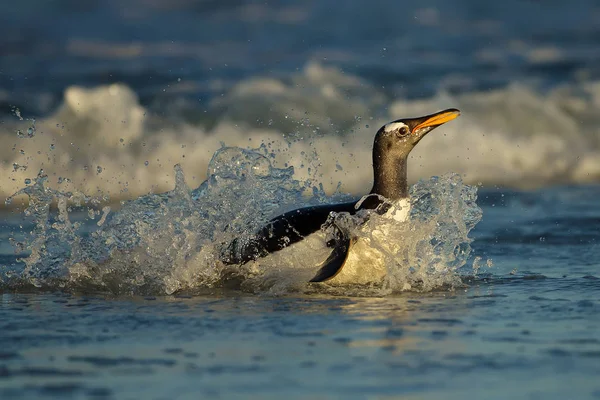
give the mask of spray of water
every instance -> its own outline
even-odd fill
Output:
[[[24,213],[34,219],[35,227],[24,240],[14,244],[30,251],[30,255],[22,260],[25,267],[8,285],[26,284],[41,288],[91,292],[98,291],[122,294],[170,294],[180,291],[199,291],[221,287],[232,271],[218,260],[222,246],[238,236],[249,235],[275,215],[300,205],[333,201],[312,181],[295,179],[293,168],[276,168],[272,162],[273,156],[265,146],[252,150],[224,146],[216,152],[209,163],[206,181],[193,190],[186,184],[183,169],[175,165],[175,189],[161,194],[149,194],[123,204],[119,211],[112,213],[107,206],[100,211],[102,199],[91,198],[75,192],[61,192],[47,187],[43,170],[29,186],[14,194],[29,196],[29,206]],[[466,263],[470,252],[469,232],[481,217],[481,211],[475,203],[477,189],[463,184],[458,175],[448,175],[418,182],[410,190],[413,207],[408,221],[394,223],[385,240],[374,238],[371,233],[381,222],[375,214],[367,221],[352,221],[352,216],[337,215],[346,219],[357,236],[371,236],[373,246],[384,255],[388,275],[380,285],[343,292],[364,295],[380,295],[405,290],[427,290],[460,284],[459,271]],[[284,265],[259,265],[237,271],[239,289],[277,294],[293,291],[335,293],[341,289],[306,283],[302,262],[318,253],[298,255]],[[89,207],[88,222],[71,222],[71,207]],[[54,203],[58,212],[50,212]]]

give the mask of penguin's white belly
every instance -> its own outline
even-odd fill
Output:
[[[408,201],[403,199],[385,214],[379,217],[381,223],[368,234],[353,241],[344,265],[334,277],[325,282],[330,285],[371,284],[382,282],[387,274],[387,258],[382,251],[383,248],[388,254],[394,251],[395,244],[388,240],[389,227],[406,220],[410,209]],[[246,266],[255,273],[270,275],[292,275],[296,279],[303,280],[307,282],[315,276],[321,265],[333,251],[326,244],[328,238],[325,232],[319,230],[300,241],[248,264]],[[369,229],[362,227],[358,229]]]
[[[381,282],[387,274],[387,270],[384,256],[381,251],[371,246],[371,240],[366,238],[359,238],[351,247],[346,261],[338,274],[331,279],[326,281],[327,284],[338,286],[342,285],[357,284],[364,284],[362,285],[377,283]]]
[[[292,275],[296,278],[307,282],[314,277],[319,265],[328,257],[332,250],[327,244],[327,236],[325,232],[319,230],[300,241],[292,244],[278,251],[271,253],[266,256],[250,262],[246,265],[252,272],[267,275]]]
[[[331,285],[368,284],[381,283],[387,274],[387,265],[390,255],[394,254],[397,250],[397,245],[396,241],[389,241],[389,235],[390,231],[395,224],[403,222],[407,220],[410,212],[410,202],[406,199],[402,199],[390,209],[387,213],[380,217],[380,225],[371,231],[369,237],[361,237],[352,245],[345,263],[337,275],[326,282]]]

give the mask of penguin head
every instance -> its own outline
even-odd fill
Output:
[[[456,109],[448,109],[433,114],[421,117],[400,119],[389,123],[380,128],[375,138],[374,151],[378,156],[397,157],[406,157],[421,139],[428,133],[437,127],[456,118],[460,115],[460,111]]]

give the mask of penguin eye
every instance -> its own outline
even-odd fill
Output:
[[[408,128],[405,125],[398,130],[396,132],[397,136],[400,137],[405,137],[409,132]]]

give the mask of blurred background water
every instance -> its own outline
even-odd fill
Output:
[[[172,165],[178,162],[201,183],[208,161],[221,142],[244,147],[266,142],[289,151],[279,162],[296,166],[296,173],[307,175],[304,152],[315,150],[319,158],[321,179],[330,193],[340,181],[344,192],[363,193],[371,185],[370,150],[373,134],[384,122],[406,116],[419,115],[450,105],[462,109],[463,117],[445,129],[446,134],[431,135],[413,152],[419,168],[410,168],[411,179],[453,171],[464,175],[467,182],[527,188],[556,183],[595,182],[600,178],[598,111],[600,100],[600,9],[594,0],[570,2],[513,0],[484,4],[474,1],[348,1],[342,8],[336,1],[276,2],[242,1],[86,1],[25,1],[4,5],[1,17],[0,101],[2,116],[1,197],[16,192],[43,167],[52,185],[113,196],[114,200],[172,188]]]
[[[23,215],[19,196],[0,216],[0,398],[340,398],[472,398],[575,399],[599,398],[600,320],[600,230],[600,5],[594,0],[416,1],[251,1],[131,0],[119,1],[25,0],[3,4],[0,13],[0,140],[0,202],[27,186],[42,206],[84,193],[96,209],[93,220],[75,208],[66,221],[52,210],[49,224],[34,224],[46,214]],[[203,286],[192,294],[144,287],[146,278],[161,279],[176,288],[193,273],[158,255],[132,269],[124,252],[119,269],[86,269],[76,262],[82,251],[112,252],[114,243],[84,247],[90,232],[100,229],[100,239],[130,238],[130,226],[149,253],[177,245],[185,223],[205,221],[192,213],[214,205],[203,198],[192,200],[181,190],[159,198],[142,196],[174,189],[176,176],[173,164],[180,164],[191,189],[206,180],[208,162],[222,145],[265,149],[274,168],[294,167],[293,178],[308,183],[320,200],[334,193],[355,196],[365,193],[372,183],[371,146],[376,129],[392,119],[426,114],[449,107],[461,108],[462,116],[424,139],[409,158],[411,181],[452,172],[479,188],[478,202],[484,217],[470,234],[472,253],[459,272],[463,285],[426,292],[363,292],[360,298],[301,291],[249,294]],[[297,181],[273,176],[221,217],[198,230],[206,233],[242,210],[254,194],[275,195],[293,204]],[[93,293],[70,279],[81,272],[102,274]],[[34,191],[41,169],[52,192]],[[123,213],[114,212],[116,201],[138,199]],[[109,229],[96,226],[102,215],[107,216]],[[454,193],[441,192],[442,201],[458,198]],[[28,264],[16,259],[29,256]]]

